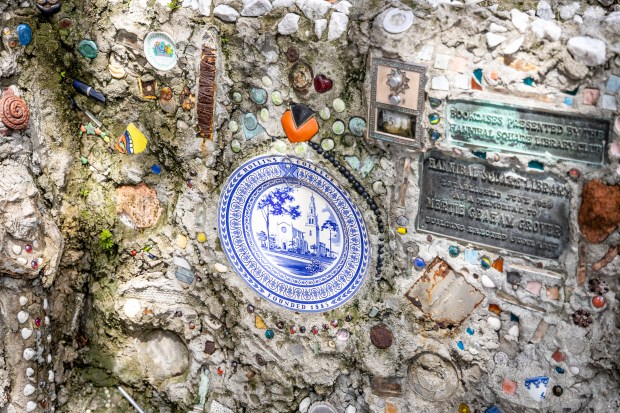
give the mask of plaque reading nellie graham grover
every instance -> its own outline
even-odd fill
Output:
[[[606,144],[611,130],[610,121],[602,119],[590,118],[573,114],[548,112],[495,103],[463,100],[454,100],[447,103],[447,137],[449,142],[456,145],[484,148],[570,160],[599,165],[603,163]]]
[[[512,169],[495,167],[482,162],[468,161],[451,157],[439,152],[430,152],[421,161],[419,212],[416,223],[418,230],[441,235],[497,249],[502,249],[531,256],[553,259],[560,257],[569,237],[568,225],[569,221],[570,189],[564,180],[548,174],[518,172]]]

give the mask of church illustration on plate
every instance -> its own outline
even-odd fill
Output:
[[[307,209],[304,222],[295,222],[301,215],[300,206],[286,206],[287,202],[295,201],[294,193],[299,190],[284,186],[284,188],[278,188],[264,197],[259,204],[258,208],[263,214],[265,229],[256,234],[262,251],[275,265],[299,275],[311,275],[323,271],[337,258],[339,251],[331,250],[336,245],[333,241],[339,237],[339,225],[332,220],[327,219],[320,223],[317,211],[317,201],[313,193],[310,197],[309,202],[303,209]],[[273,217],[277,219],[275,229],[271,222]],[[320,200],[320,204],[328,205],[324,201]]]

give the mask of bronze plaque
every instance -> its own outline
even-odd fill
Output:
[[[454,158],[440,152],[434,151],[427,154],[421,160],[419,209],[416,224],[418,230],[464,241],[495,249],[505,250],[535,257],[555,259],[560,257],[569,239],[569,226],[570,188],[564,180],[548,173],[527,173],[508,168],[495,167],[486,163]]]
[[[449,142],[456,145],[527,154],[558,159],[563,159],[598,165],[603,164],[606,144],[612,127],[609,120],[586,117],[574,114],[542,111],[502,104],[469,100],[453,100],[447,102],[446,133]]]

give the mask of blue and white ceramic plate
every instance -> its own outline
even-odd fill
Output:
[[[166,71],[171,69],[176,65],[178,57],[177,55],[175,42],[169,34],[162,32],[151,32],[146,37],[144,41],[144,50],[145,56],[149,63],[156,69],[162,71]]]
[[[360,212],[348,195],[326,171],[307,161],[298,158],[281,156],[261,156],[248,161],[232,173],[222,192],[218,213],[219,234],[222,246],[233,268],[248,285],[263,298],[285,308],[301,312],[322,312],[336,308],[354,296],[362,285],[369,266],[369,246],[366,227]]]

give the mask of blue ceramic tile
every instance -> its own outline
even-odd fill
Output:
[[[528,378],[524,380],[525,387],[530,396],[536,401],[541,401],[545,399],[546,395],[547,386],[549,382],[549,377],[539,376],[541,377]]]
[[[232,267],[251,289],[268,301],[291,310],[303,312],[322,312],[336,308],[354,296],[363,283],[369,266],[369,246],[366,227],[361,214],[349,196],[327,172],[317,166],[298,158],[278,156],[261,156],[250,160],[233,172],[222,191],[218,212],[218,229],[221,243]]]
[[[620,76],[612,75],[608,78],[606,88],[609,92],[616,93],[620,90]]]
[[[503,413],[503,411],[496,406],[494,404],[485,411],[485,413]]]

